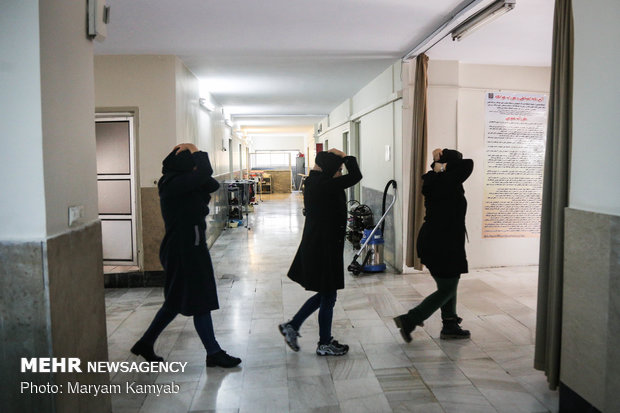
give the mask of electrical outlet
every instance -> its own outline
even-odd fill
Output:
[[[79,205],[77,206],[70,206],[68,212],[68,216],[69,226],[71,226],[84,217],[84,207],[83,205]]]

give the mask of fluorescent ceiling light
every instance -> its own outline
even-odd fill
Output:
[[[407,61],[415,58],[420,54],[424,53],[430,49],[439,42],[449,35],[453,27],[457,26],[459,22],[465,20],[465,16],[473,9],[485,0],[472,0],[468,2],[464,1],[460,6],[453,10],[447,18],[438,26],[425,36],[424,40],[421,41],[402,58],[403,61]]]
[[[516,4],[516,0],[497,0],[479,12],[473,15],[451,31],[452,40],[459,40],[459,41],[483,25],[495,19],[513,9]]]
[[[211,112],[215,110],[215,106],[208,100],[205,98],[200,98],[199,101],[200,105],[204,107],[207,110]]]
[[[328,114],[235,114],[234,117],[237,118],[264,118],[285,117],[324,117]]]

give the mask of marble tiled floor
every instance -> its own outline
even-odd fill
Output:
[[[130,272],[139,271],[140,268],[137,266],[126,266],[108,265],[104,265],[103,269],[104,273],[105,274],[126,273]]]
[[[230,353],[244,359],[237,369],[204,368],[205,354],[190,318],[179,316],[164,332],[156,344],[156,351],[170,361],[189,361],[185,374],[115,374],[111,382],[165,383],[178,382],[182,389],[177,395],[114,395],[113,412],[354,412],[472,412],[557,412],[558,394],[548,390],[544,374],[533,368],[537,268],[533,267],[498,268],[475,270],[463,277],[460,285],[458,310],[464,326],[472,331],[472,340],[452,341],[439,340],[440,314],[433,315],[422,329],[416,329],[412,344],[404,343],[392,321],[392,316],[405,312],[435,289],[429,274],[396,274],[392,272],[360,277],[346,276],[346,290],[340,290],[334,313],[333,336],[352,347],[347,356],[332,358],[315,356],[318,333],[316,316],[311,317],[301,328],[301,351],[296,353],[287,348],[276,325],[289,318],[311,294],[286,278],[286,272],[297,248],[303,226],[302,206],[299,194],[285,195],[263,195],[263,201],[251,216],[251,231],[242,227],[226,230],[211,249],[218,281],[220,308],[213,316],[218,342]],[[161,288],[141,288],[137,289],[114,289],[106,291],[107,321],[110,361],[137,360],[128,350],[142,333],[163,301]]]

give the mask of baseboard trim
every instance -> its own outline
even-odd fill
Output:
[[[134,272],[129,272],[104,274],[104,288],[130,288],[153,287],[163,287],[165,282],[165,275],[164,271],[147,271],[141,272],[138,271]]]

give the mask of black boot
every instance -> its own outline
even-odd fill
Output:
[[[421,326],[425,325],[422,322],[416,325],[409,322],[407,314],[403,314],[394,318],[393,319],[397,327],[399,328],[401,336],[406,343],[410,343],[412,340],[411,334],[417,326]]]
[[[471,335],[469,330],[462,330],[459,324],[462,322],[462,318],[458,317],[451,317],[453,318],[442,319],[443,327],[440,334],[440,339],[468,339]]]
[[[206,360],[206,367],[214,367],[218,366],[226,368],[231,368],[236,366],[241,363],[241,359],[239,358],[228,355],[224,350],[220,350],[220,351],[211,355],[207,355]]]
[[[141,340],[140,340],[134,344],[130,351],[134,354],[143,357],[146,361],[151,362],[163,362],[164,360],[163,358],[155,354],[154,351],[153,344],[151,344]]]

